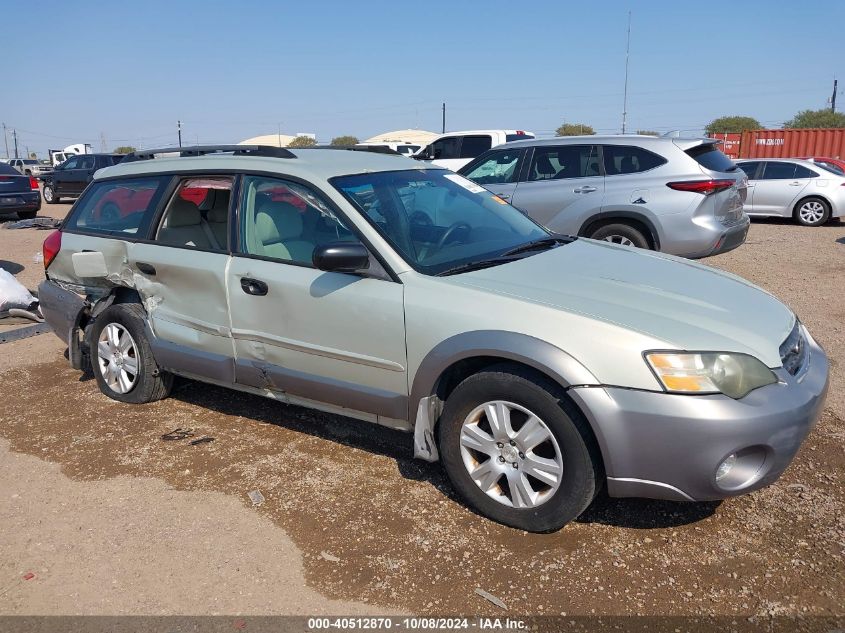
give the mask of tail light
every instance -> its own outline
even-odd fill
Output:
[[[693,192],[705,195],[710,195],[728,189],[736,184],[736,181],[731,179],[713,179],[709,180],[680,181],[667,183],[667,186],[675,190]]]
[[[30,185],[31,189],[35,191],[39,189],[39,185],[37,180],[35,177],[31,176],[29,177]]]
[[[61,249],[61,230],[56,230],[49,234],[43,243],[42,247],[43,259],[45,270],[47,269]]]

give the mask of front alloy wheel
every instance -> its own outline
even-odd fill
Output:
[[[473,410],[464,421],[461,432],[461,455],[468,474],[482,491],[497,502],[509,507],[520,508],[532,508],[547,502],[560,486],[563,469],[563,458],[556,440],[542,419],[523,406],[502,400],[485,402]]]

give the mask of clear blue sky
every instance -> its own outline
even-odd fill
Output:
[[[727,114],[753,115],[768,126],[777,126],[799,110],[825,107],[836,74],[845,89],[845,0],[733,2],[726,4],[664,0],[544,1],[347,1],[325,2],[149,0],[131,2],[48,1],[3,3],[3,70],[0,76],[0,121],[19,132],[19,147],[40,152],[85,140],[99,150],[102,133],[109,150],[124,144],[146,147],[176,144],[176,119],[182,119],[184,142],[236,142],[257,134],[314,132],[322,142],[344,133],[364,138],[380,132],[409,127],[440,131],[440,103],[447,102],[447,129],[520,128],[548,137],[562,121],[585,122],[601,132],[620,132],[627,12],[632,11],[628,129],[699,130],[714,117]],[[845,93],[838,99],[845,111]]]

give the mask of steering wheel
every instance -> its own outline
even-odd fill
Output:
[[[410,222],[412,225],[423,226],[432,226],[432,222],[431,218],[428,213],[418,210],[411,214],[410,218]]]
[[[466,230],[467,234],[473,229],[466,221],[457,221],[448,227],[437,243],[434,249],[435,252],[441,250],[449,240],[458,230],[462,229]]]

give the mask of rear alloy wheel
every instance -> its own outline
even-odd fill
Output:
[[[650,248],[649,242],[645,236],[641,231],[626,223],[613,223],[601,226],[594,230],[588,237],[598,240],[606,241],[625,246],[631,246],[646,249]]]
[[[51,184],[44,184],[42,192],[43,197],[46,203],[50,204],[54,204],[59,202],[59,197],[55,195],[53,187]]]
[[[146,313],[139,304],[128,303],[111,306],[96,317],[90,333],[91,363],[94,375],[101,391],[110,398],[127,403],[147,403],[167,397],[172,385],[172,375],[160,370],[153,356],[144,328]]]
[[[482,514],[505,525],[532,532],[547,532],[557,530],[576,518],[589,506],[601,484],[601,461],[589,428],[582,415],[549,380],[520,366],[498,365],[466,378],[448,397],[438,427],[439,446],[444,468],[454,487],[466,501]]]
[[[830,208],[826,201],[820,198],[808,198],[799,202],[795,209],[794,216],[796,220],[800,225],[813,227],[822,225],[829,219],[830,213]]]

